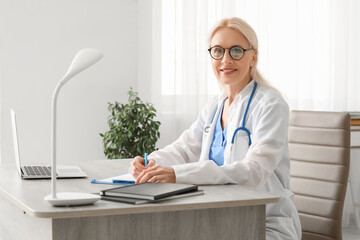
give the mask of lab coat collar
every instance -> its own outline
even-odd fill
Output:
[[[237,106],[243,102],[243,100],[249,96],[250,96],[251,93],[253,89],[255,82],[255,80],[252,80],[239,92],[233,101],[230,107],[229,108],[229,113],[230,115],[233,110],[233,109],[237,109]]]
[[[218,94],[217,103],[217,108],[220,108],[223,102],[227,97],[226,93],[225,92],[224,88],[222,88],[222,89],[219,95]]]
[[[243,98],[245,96],[249,95],[251,93],[255,83],[255,80],[252,80],[238,93],[233,102],[236,102],[240,97]],[[226,99],[225,98],[229,97],[226,94],[225,90],[222,87],[222,89],[218,96],[217,101],[219,102],[221,102]]]

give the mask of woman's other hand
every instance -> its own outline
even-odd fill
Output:
[[[159,165],[153,166],[149,166],[148,164],[148,167],[143,170],[138,176],[135,183],[153,182],[168,183],[175,183],[176,181],[176,177],[174,169],[170,167],[164,167]]]

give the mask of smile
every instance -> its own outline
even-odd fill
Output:
[[[225,73],[228,73],[236,71],[238,69],[221,69],[219,70]]]

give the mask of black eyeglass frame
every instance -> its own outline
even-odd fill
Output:
[[[241,60],[245,54],[247,50],[248,51],[251,50],[256,50],[253,48],[244,49],[243,47],[236,45],[229,48],[224,48],[220,46],[216,45],[217,46],[214,46],[208,49],[208,51],[211,57],[215,60],[221,60],[223,58],[225,54],[227,49],[229,50],[229,54],[232,59],[235,60]],[[233,49],[234,48],[239,48],[243,50],[243,55],[238,59],[234,58],[231,54],[231,49]],[[220,58],[216,58],[212,56],[211,51],[214,48],[220,48],[224,50],[223,54]]]

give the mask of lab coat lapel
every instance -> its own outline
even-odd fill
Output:
[[[226,96],[223,94],[221,94],[218,99],[217,102],[215,102],[211,108],[211,109],[208,114],[206,122],[205,127],[210,126],[208,134],[204,132],[204,136],[202,144],[202,149],[200,157],[200,161],[202,161],[209,160],[209,156],[210,148],[211,145],[213,140],[214,132],[215,127],[217,118],[218,118],[221,111],[221,105],[223,101],[224,101]]]

